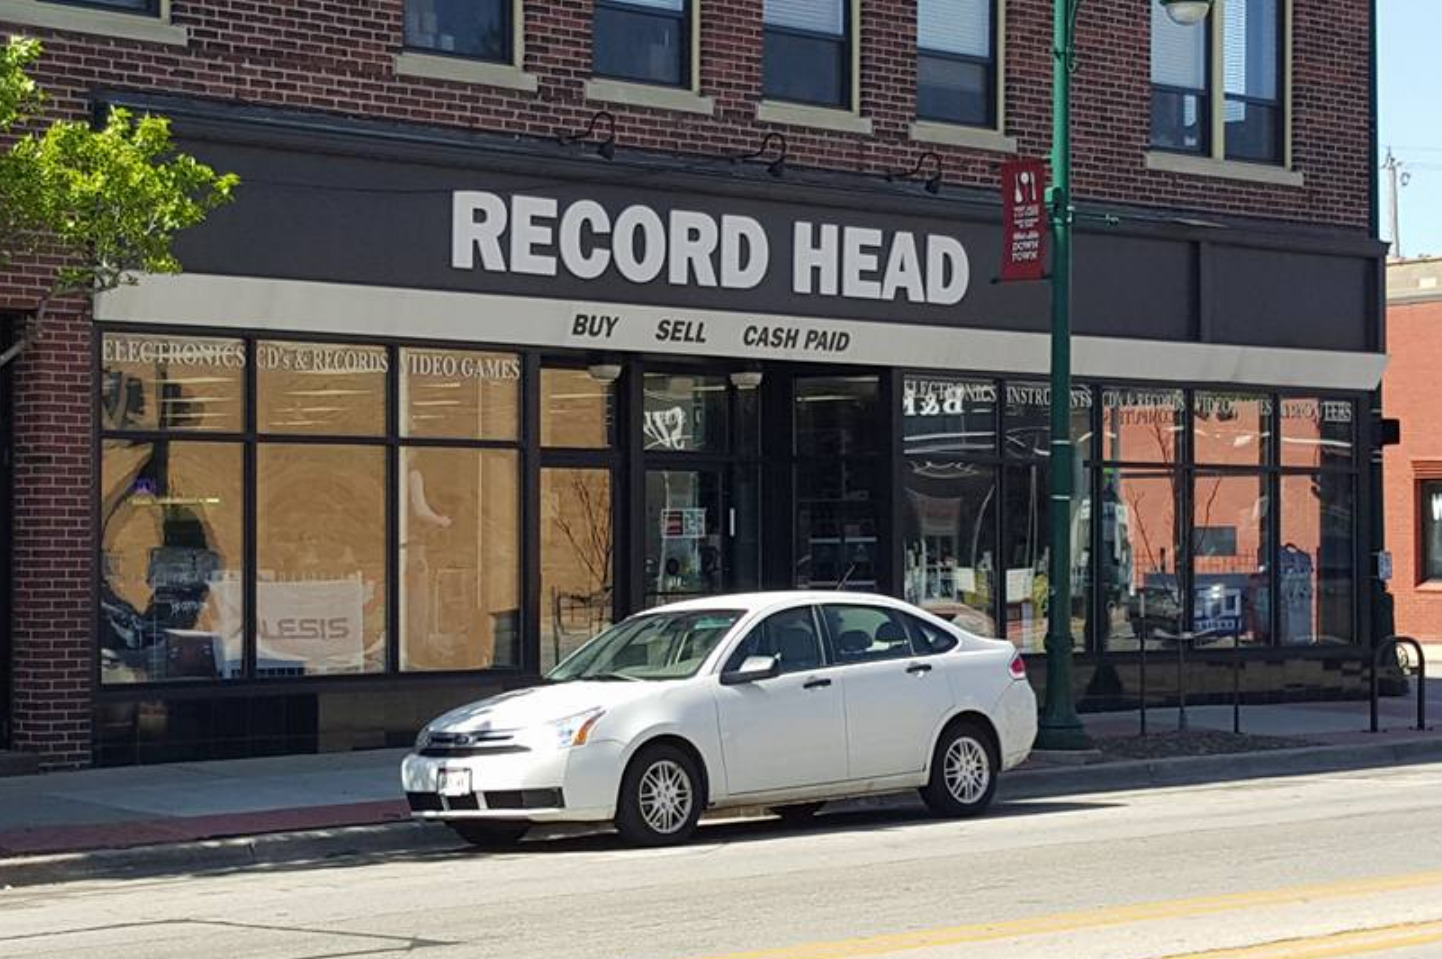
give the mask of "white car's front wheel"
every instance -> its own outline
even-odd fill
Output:
[[[934,814],[950,817],[965,817],[979,815],[990,805],[996,791],[998,763],[993,739],[980,724],[969,720],[960,720],[949,725],[939,738],[933,756],[929,781],[920,791],[927,806]]]
[[[615,822],[618,831],[624,839],[640,845],[657,846],[676,844],[686,841],[695,830],[704,800],[699,772],[694,761],[685,751],[663,743],[646,747],[630,762],[622,781]]]

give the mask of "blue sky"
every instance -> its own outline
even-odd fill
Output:
[[[1379,0],[1379,164],[1390,144],[1410,182],[1400,189],[1400,230],[1403,254],[1410,257],[1426,254],[1442,257],[1442,68],[1438,49],[1442,44],[1442,0]],[[1386,173],[1381,171],[1381,227],[1384,238],[1391,239],[1388,214],[1389,190]]]

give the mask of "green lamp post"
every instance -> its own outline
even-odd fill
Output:
[[[1036,745],[1037,749],[1074,750],[1089,748],[1091,743],[1077,714],[1072,691],[1071,580],[1071,518],[1073,494],[1073,451],[1070,433],[1071,378],[1070,324],[1073,209],[1071,203],[1070,76],[1074,56],[1076,15],[1083,0],[1054,0],[1053,83],[1053,136],[1050,162],[1052,182],[1047,197],[1052,235],[1052,298],[1050,407],[1050,551],[1046,686]],[[1213,0],[1158,0],[1171,19],[1180,25],[1196,25],[1207,19]]]

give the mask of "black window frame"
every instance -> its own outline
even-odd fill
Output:
[[[499,4],[502,21],[502,54],[496,57],[445,50],[412,42],[406,21],[412,0],[402,0],[402,45],[405,50],[429,56],[445,57],[465,61],[513,66],[517,64],[517,46],[515,41],[518,8],[514,0],[494,0]]]
[[[997,0],[983,0],[990,4],[988,56],[984,57],[956,53],[928,48],[923,45],[918,25],[916,44],[917,74],[917,106],[916,115],[918,120],[973,128],[994,130],[1000,128],[998,76],[998,43],[1001,27]],[[976,122],[938,115],[923,113],[920,107],[920,66],[923,58],[983,66],[985,70],[986,80],[985,102],[986,110],[983,120]]]
[[[682,0],[682,8],[680,12],[618,0],[594,0],[592,34],[593,40],[601,34],[596,23],[605,12],[623,12],[630,15],[678,23],[680,57],[678,82],[667,83],[632,75],[601,72],[597,67],[598,60],[593,44],[592,57],[592,74],[596,77],[669,89],[691,90],[695,87],[695,75],[696,65],[693,61],[693,39],[696,26],[694,22],[696,0]]]
[[[765,22],[763,13],[762,48],[762,95],[764,100],[814,107],[822,109],[853,110],[857,101],[857,77],[853,62],[856,25],[851,0],[839,0],[842,6],[842,32],[839,36],[826,33],[783,26]],[[773,92],[768,83],[767,57],[768,39],[773,36],[837,43],[839,50],[839,65],[838,76],[840,87],[836,100],[818,100],[798,99]]]

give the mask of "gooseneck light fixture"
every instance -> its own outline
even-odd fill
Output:
[[[763,158],[769,154],[774,148],[775,154],[767,165],[767,171],[771,176],[779,178],[784,175],[786,167],[787,145],[784,135],[778,132],[768,132],[764,136],[758,149],[750,153],[732,157],[732,162],[741,162]]]
[[[1071,582],[1071,531],[1074,493],[1072,440],[1070,436],[1071,402],[1071,301],[1072,233],[1075,214],[1071,199],[1070,84],[1075,55],[1076,17],[1085,0],[1053,0],[1053,131],[1050,163],[1052,182],[1046,197],[1052,236],[1052,288],[1050,401],[1048,627],[1045,643],[1046,665],[1045,695],[1035,747],[1045,750],[1076,750],[1090,748],[1091,743],[1076,712],[1072,687]],[[1211,0],[1158,0],[1172,21],[1186,27],[1204,22],[1211,9]]]
[[[558,142],[563,146],[586,141],[596,129],[599,123],[605,123],[605,136],[597,144],[597,153],[606,160],[613,160],[615,152],[615,123],[613,115],[609,111],[599,110],[592,115],[584,130],[577,133],[557,135]]]
[[[940,192],[943,175],[942,160],[936,152],[926,151],[919,156],[914,166],[910,170],[890,172],[885,177],[888,182],[894,182],[900,180],[909,180],[920,176],[930,160],[932,167],[932,173],[924,180],[924,190],[934,195]]]

